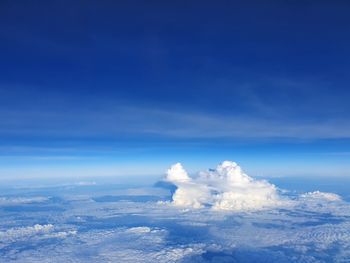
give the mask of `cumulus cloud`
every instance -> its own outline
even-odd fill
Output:
[[[43,225],[37,224],[33,226],[15,228],[7,229],[9,230],[0,232],[0,241],[2,242],[9,241],[13,241],[21,239],[30,237],[36,235],[40,235],[47,234],[53,231],[54,226],[51,224]]]
[[[55,231],[54,225],[50,224],[40,225],[42,224],[35,224],[34,226],[30,226],[22,227],[11,228],[5,231],[0,231],[0,250],[2,245],[20,241],[23,241],[35,238],[38,239],[61,238],[65,238],[69,236],[76,235],[77,231],[76,230],[60,231]]]
[[[186,182],[190,181],[190,178],[185,170],[182,166],[181,163],[176,163],[168,169],[166,179],[171,182],[176,183]]]
[[[332,193],[323,192],[317,191],[313,191],[315,192],[309,192],[301,195],[301,198],[310,199],[331,201],[340,201],[342,200],[340,196],[336,194]]]
[[[203,172],[200,172],[198,177],[194,178],[189,177],[187,173],[180,163],[175,164],[168,170],[165,180],[174,184],[177,188],[172,198],[174,205],[188,207],[199,208],[208,206],[214,209],[223,210],[233,210],[237,211],[250,210],[259,210],[264,208],[276,206],[281,203],[281,199],[278,194],[275,186],[264,180],[257,180],[250,177],[243,172],[239,165],[234,162],[229,161],[225,161],[218,165],[216,169]]]
[[[3,211],[0,226],[0,249],[2,262],[80,262],[178,262],[296,262],[348,262],[350,255],[350,205],[344,201],[330,201],[331,194],[317,191],[303,194],[297,197],[292,189],[277,196],[276,202],[281,199],[294,200],[294,205],[283,206],[286,209],[266,209],[251,213],[225,213],[212,209],[179,209],[172,205],[161,205],[157,202],[129,202],[119,201],[111,203],[98,203],[79,198],[70,198],[58,203],[56,207],[65,209],[65,213],[54,213],[50,210],[34,213],[25,210],[21,212],[18,223],[24,227],[12,227],[15,219],[12,211]],[[235,191],[240,193],[245,189],[267,188],[272,185],[262,180],[255,180],[246,175],[232,162],[220,164],[216,169],[201,173],[192,179],[179,164],[169,170],[171,180],[184,189],[190,191],[192,186],[193,194],[201,205],[213,208],[218,198],[209,197],[205,200],[206,194],[214,196],[219,194],[219,190],[223,192]],[[42,222],[43,218],[50,218],[55,225],[33,225],[33,222]],[[256,183],[261,183],[267,187],[257,188]],[[203,200],[196,195],[196,191],[201,192]],[[99,194],[94,192],[90,197]],[[46,257],[50,250],[50,258]]]

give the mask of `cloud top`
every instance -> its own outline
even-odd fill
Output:
[[[6,231],[1,231],[0,234],[0,242],[11,241],[18,240],[36,235],[40,235],[47,234],[53,231],[54,227],[52,224],[43,225],[37,224],[33,226],[14,228],[9,229]]]
[[[202,172],[195,178],[189,177],[187,173],[180,163],[174,165],[167,171],[166,181],[173,183],[177,188],[172,198],[174,205],[180,206],[197,208],[208,207],[219,210],[232,210],[236,211],[257,210],[275,206],[281,203],[276,187],[264,180],[257,180],[252,178],[245,174],[237,163],[230,161],[224,161],[214,169]]]
[[[167,174],[166,180],[171,182],[176,183],[186,182],[190,181],[190,178],[185,170],[182,166],[181,163],[177,163],[173,165],[168,169]]]
[[[317,191],[313,191],[315,192],[308,192],[304,194],[301,195],[301,198],[313,199],[318,200],[335,201],[340,201],[342,200],[340,196],[336,194],[332,193],[323,192]]]

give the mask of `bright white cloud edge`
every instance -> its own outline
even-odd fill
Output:
[[[214,169],[201,172],[194,178],[190,177],[186,171],[180,163],[176,163],[168,169],[165,181],[174,184],[177,188],[172,197],[172,202],[175,206],[197,208],[208,207],[215,210],[250,211],[289,205],[293,203],[292,200],[280,195],[277,187],[265,180],[261,180],[255,179],[245,174],[241,168],[237,163],[230,161],[224,161]],[[303,194],[299,198],[308,199],[323,199],[329,201],[341,201],[340,196],[332,193],[325,193],[318,191]]]

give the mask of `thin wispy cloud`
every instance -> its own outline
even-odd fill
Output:
[[[282,138],[309,139],[327,139],[350,138],[350,122],[346,119],[325,119],[321,121],[313,121],[294,119],[289,121],[280,118],[260,117],[231,113],[218,115],[210,113],[175,111],[177,110],[128,107],[118,107],[97,111],[73,111],[68,115],[49,111],[42,113],[35,111],[2,113],[4,121],[0,125],[0,134],[8,135],[26,136],[30,135],[51,136],[84,136],[88,137],[95,136],[114,136],[127,135],[131,136],[142,135],[157,135],[172,138]]]

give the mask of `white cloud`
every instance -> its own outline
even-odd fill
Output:
[[[21,239],[30,237],[36,235],[40,235],[47,234],[53,231],[54,226],[51,224],[44,225],[36,224],[33,226],[25,227],[13,228],[0,232],[0,241],[3,242],[8,241],[6,242],[19,240]]]
[[[81,182],[77,182],[76,185],[79,186],[92,186],[96,185],[96,182],[92,181],[79,181]]]
[[[322,199],[313,200],[308,193],[306,198],[299,198],[294,207],[290,206],[285,209],[271,209],[239,214],[223,212],[211,209],[181,209],[172,205],[160,205],[155,202],[140,203],[134,202],[98,203],[81,200],[69,201],[69,207],[63,216],[55,219],[56,224],[45,232],[45,225],[38,225],[33,233],[7,242],[0,241],[0,251],[3,244],[8,245],[3,255],[4,261],[9,262],[16,255],[16,262],[118,262],[218,262],[225,259],[229,262],[258,262],[257,255],[267,262],[326,262],[330,257],[338,259],[334,262],[345,262],[349,257],[350,245],[349,204],[341,201],[335,202]],[[203,180],[228,181],[224,176],[220,180],[215,173],[225,173],[219,169],[202,174],[186,183]],[[18,232],[33,231],[33,227],[13,228],[10,232]],[[86,230],[77,232],[71,229],[73,224],[80,226],[89,226]],[[46,238],[65,238],[64,242],[57,240],[46,242]],[[73,223],[71,219],[80,216],[86,219]],[[205,258],[206,252],[218,256],[211,258]],[[235,174],[234,178],[237,185],[244,180],[235,178]],[[30,244],[27,249],[23,249],[23,243]],[[47,260],[47,251],[50,251],[50,256]],[[244,184],[257,180],[250,179]],[[48,210],[45,215],[52,216]],[[108,224],[115,221],[114,226]],[[63,202],[61,206],[68,207]]]
[[[39,224],[35,224],[34,226],[21,227],[11,228],[5,231],[0,231],[0,245],[8,244],[20,241],[26,241],[36,239],[62,238],[65,238],[69,236],[76,235],[77,231],[76,230],[58,231],[55,229],[54,225],[50,224],[43,225]],[[0,248],[1,250],[1,245]]]
[[[350,206],[337,195],[318,191],[306,193],[296,196],[294,191],[277,194],[276,187],[266,181],[253,179],[244,173],[236,163],[224,162],[215,169],[203,172],[194,177],[190,177],[179,163],[169,169],[166,179],[176,184],[181,191],[174,194],[174,204],[184,203],[185,209],[169,203],[163,204],[156,202],[111,202],[101,203],[90,201],[98,192],[84,198],[78,197],[79,193],[63,197],[66,201],[57,203],[57,208],[63,208],[64,212],[54,213],[50,210],[37,212],[21,211],[18,218],[11,212],[3,211],[0,226],[0,248],[2,260],[7,262],[134,262],[261,262],[319,262],[327,262],[331,259],[335,262],[346,262],[350,255]],[[153,195],[152,188],[116,190],[114,194]],[[34,225],[33,222],[42,222],[42,218],[49,218],[55,225]],[[260,209],[280,204],[283,199],[283,209]],[[237,211],[259,210],[247,213],[230,213],[221,209]],[[284,205],[287,199],[294,205]],[[210,209],[191,209],[205,206]],[[251,209],[249,200],[256,205]],[[22,223],[20,228],[12,227]],[[272,193],[275,198],[267,198]],[[225,207],[219,207],[223,202]],[[225,200],[225,193],[229,193]]]
[[[185,170],[180,163],[176,163],[168,169],[167,174],[166,180],[172,182],[177,183],[186,182],[190,181],[190,178]]]
[[[130,228],[126,231],[128,232],[138,234],[149,233],[153,230],[151,228],[147,227],[132,227],[134,228]]]
[[[309,192],[301,195],[302,198],[311,199],[323,200],[332,201],[340,201],[342,200],[340,196],[336,194],[332,193],[323,192],[317,191],[313,191],[315,192]]]
[[[215,170],[201,172],[197,178],[190,178],[179,162],[172,166],[167,172],[166,180],[176,185],[177,189],[173,196],[173,203],[178,206],[183,206],[197,208],[208,206],[220,210],[234,210],[238,211],[247,210],[257,210],[278,205],[282,202],[278,194],[275,186],[264,180],[256,180],[245,174],[235,162],[225,161],[219,164]]]
[[[47,197],[43,197],[37,196],[39,197],[0,197],[0,205],[13,205],[24,204],[35,203],[39,203],[48,201],[48,199]]]

